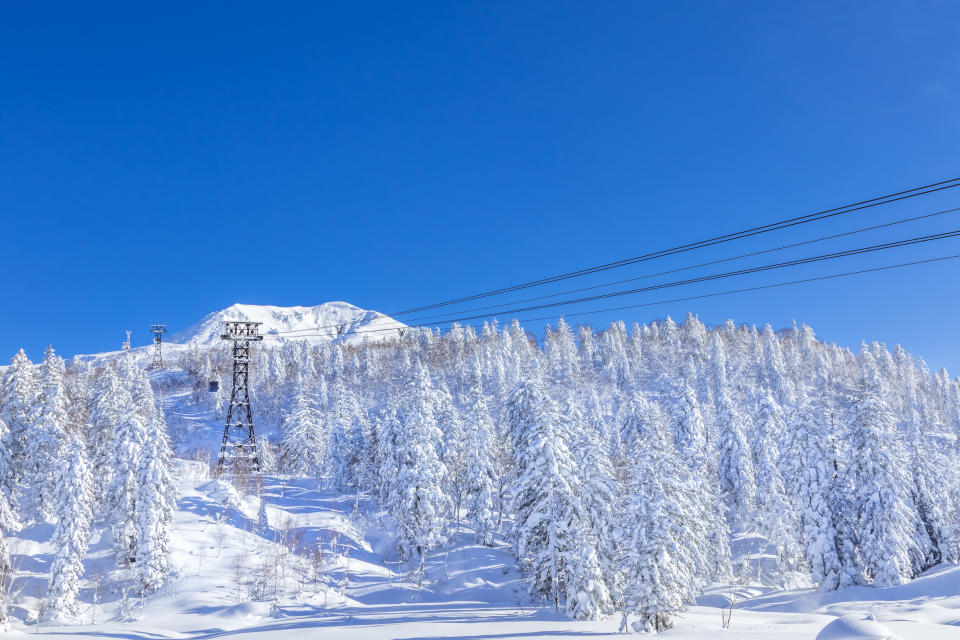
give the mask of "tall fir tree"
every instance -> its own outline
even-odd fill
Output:
[[[51,542],[55,552],[51,566],[47,592],[48,612],[51,618],[71,619],[76,617],[80,610],[76,599],[81,587],[81,579],[84,571],[83,560],[88,549],[92,517],[92,479],[84,448],[78,437],[74,434],[62,451],[62,458],[56,461],[55,467],[56,479],[53,511],[57,521]]]
[[[325,460],[329,441],[328,427],[324,415],[317,407],[317,402],[307,385],[298,375],[292,403],[281,424],[281,448],[286,467],[293,474],[320,477]]]
[[[632,476],[622,525],[624,554],[620,570],[624,575],[624,621],[629,614],[640,616],[640,624],[648,631],[661,631],[672,627],[675,618],[699,592],[711,564],[709,522],[701,516],[715,505],[705,502],[696,477],[689,474],[685,462],[669,442],[663,424],[645,430],[635,441],[631,455]]]
[[[516,553],[530,586],[531,593],[549,600],[558,611],[566,598],[568,571],[578,526],[576,510],[580,490],[576,482],[575,462],[568,448],[563,418],[559,413],[555,403],[542,386],[538,371],[534,370],[528,378],[520,382],[512,394],[507,407],[507,421],[513,438],[516,475],[513,491],[513,509],[516,515],[514,542]]]
[[[162,413],[156,411],[150,386],[145,376],[141,375],[138,382],[139,392],[134,394],[144,413],[144,437],[137,471],[134,520],[136,535],[136,565],[141,593],[149,593],[156,590],[164,584],[170,572],[170,558],[171,533],[176,506],[176,491],[170,471],[170,460],[171,454]]]
[[[429,551],[445,542],[444,530],[447,522],[445,517],[451,508],[449,497],[444,494],[442,486],[446,470],[440,458],[442,434],[436,422],[437,394],[424,365],[417,359],[398,403],[397,414],[399,429],[397,436],[397,474],[393,481],[395,487],[391,494],[390,512],[398,525],[398,548],[401,558],[419,560],[418,581],[422,581],[426,558]]]
[[[467,505],[467,519],[475,534],[475,538],[478,543],[487,546],[493,545],[496,522],[494,511],[495,490],[494,485],[494,474],[495,450],[494,446],[495,430],[479,378],[475,377],[472,385],[468,393],[467,406],[464,416],[464,425],[468,436],[466,461],[467,487],[468,498]]]
[[[847,486],[855,492],[852,499],[856,540],[864,568],[876,586],[890,586],[900,584],[912,577],[920,550],[913,535],[917,527],[918,515],[914,509],[909,491],[910,479],[906,470],[905,457],[892,413],[880,395],[879,380],[875,373],[867,371],[857,391],[857,396],[850,410],[849,425],[846,439],[849,455]]]
[[[23,449],[23,464],[24,474],[22,479],[23,497],[20,504],[26,520],[42,522],[52,515],[54,504],[56,461],[62,459],[69,425],[66,394],[64,383],[65,366],[63,360],[56,355],[52,347],[47,347],[40,369],[40,392],[28,417],[29,431]]]

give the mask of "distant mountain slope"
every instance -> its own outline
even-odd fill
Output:
[[[327,342],[337,338],[337,325],[343,326],[345,342],[358,342],[364,339],[377,340],[396,336],[395,329],[405,328],[405,325],[378,312],[365,310],[345,302],[334,301],[311,307],[297,306],[289,307],[237,304],[209,314],[198,323],[170,336],[169,342],[181,344],[196,344],[203,347],[220,343],[224,320],[262,322],[260,330],[264,336],[273,336],[287,340],[305,340],[312,343]]]

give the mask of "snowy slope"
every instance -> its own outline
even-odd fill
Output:
[[[574,622],[545,604],[531,601],[503,536],[492,549],[475,545],[470,532],[462,529],[448,549],[430,555],[423,588],[417,589],[409,566],[397,562],[392,550],[392,532],[377,526],[375,501],[364,499],[355,513],[354,496],[318,489],[314,480],[265,475],[263,491],[270,531],[256,530],[259,499],[226,483],[209,480],[203,466],[177,460],[178,499],[172,559],[177,571],[167,587],[144,602],[133,601],[130,620],[121,620],[119,590],[106,530],[97,530],[87,559],[79,625],[41,624],[37,636],[30,620],[45,585],[53,551],[48,542],[50,525],[29,527],[12,540],[16,558],[22,560],[28,583],[12,612],[19,619],[11,636],[66,639],[111,638],[146,639],[243,637],[251,640],[315,638],[375,640],[441,638],[464,640],[475,638],[565,640],[616,636],[618,617],[596,622]],[[906,585],[884,589],[857,587],[824,595],[812,589],[780,591],[754,585],[716,585],[677,620],[677,627],[655,637],[694,640],[738,639],[755,640],[860,640],[890,638],[956,639],[960,616],[960,566],[945,565]],[[284,582],[279,596],[259,600],[252,595],[265,566],[284,565]],[[736,601],[729,630],[721,627],[721,613],[732,596]],[[315,578],[310,559],[318,546],[323,550],[321,572]],[[95,578],[101,581],[97,607],[92,606]],[[275,542],[280,537],[288,541],[284,549]]]
[[[289,307],[237,304],[209,314],[198,323],[170,336],[169,342],[181,344],[196,344],[202,347],[208,347],[220,343],[224,320],[262,322],[261,333],[274,339],[293,340],[305,340],[311,343],[327,342],[337,338],[337,324],[344,328],[344,342],[360,341],[365,338],[376,340],[396,336],[394,329],[404,328],[403,324],[378,312],[365,310],[345,302],[334,301],[311,307],[295,306]]]

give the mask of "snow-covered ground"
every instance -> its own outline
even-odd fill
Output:
[[[407,570],[392,558],[390,532],[379,529],[372,519],[373,505],[364,501],[355,513],[355,497],[317,488],[315,481],[266,475],[262,489],[271,530],[257,532],[258,497],[239,494],[230,483],[207,480],[205,470],[195,463],[179,463],[178,470],[179,497],[173,558],[177,574],[165,590],[144,602],[129,602],[133,620],[121,621],[121,599],[105,569],[112,566],[105,535],[96,542],[86,562],[86,587],[80,595],[86,606],[85,625],[40,627],[40,638],[152,638],[274,637],[373,638],[496,638],[594,638],[617,633],[619,619],[576,623],[529,599],[506,544],[502,540],[492,549],[473,544],[469,532],[463,531],[449,549],[431,555],[423,588],[417,589]],[[662,638],[885,638],[867,633],[879,630],[902,638],[947,639],[960,637],[960,566],[943,566],[906,585],[884,589],[858,587],[824,595],[807,589],[788,591],[749,586],[714,586]],[[44,542],[50,533],[39,526],[23,532],[13,545],[26,561],[21,569],[31,576],[14,614],[19,618],[29,618],[43,589],[52,551]],[[250,600],[262,562],[275,563],[280,546],[273,540],[284,536],[297,550],[285,560],[287,575],[283,595],[258,601]],[[324,551],[319,581],[314,579],[311,555],[318,545]],[[720,620],[732,594],[735,602],[730,629],[723,630]],[[93,588],[100,576],[100,604],[93,608]],[[14,632],[35,633],[34,625],[18,626]]]

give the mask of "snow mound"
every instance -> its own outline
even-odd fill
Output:
[[[211,347],[220,343],[224,321],[238,321],[261,322],[261,334],[270,337],[269,342],[294,340],[315,343],[332,341],[338,337],[337,326],[343,326],[343,342],[360,342],[365,338],[373,341],[396,337],[396,329],[404,329],[405,325],[379,312],[365,310],[345,302],[329,302],[312,307],[296,306],[289,307],[237,304],[209,314],[198,323],[171,336],[170,342],[180,344],[195,344],[202,347]]]
[[[859,615],[851,614],[839,618],[826,625],[817,636],[817,640],[899,640],[897,636],[886,627],[875,621]]]
[[[222,506],[228,509],[236,510],[246,515],[255,514],[259,504],[257,500],[254,496],[241,496],[235,487],[228,483],[221,480],[212,480],[197,487],[198,492],[205,495],[214,503]]]

